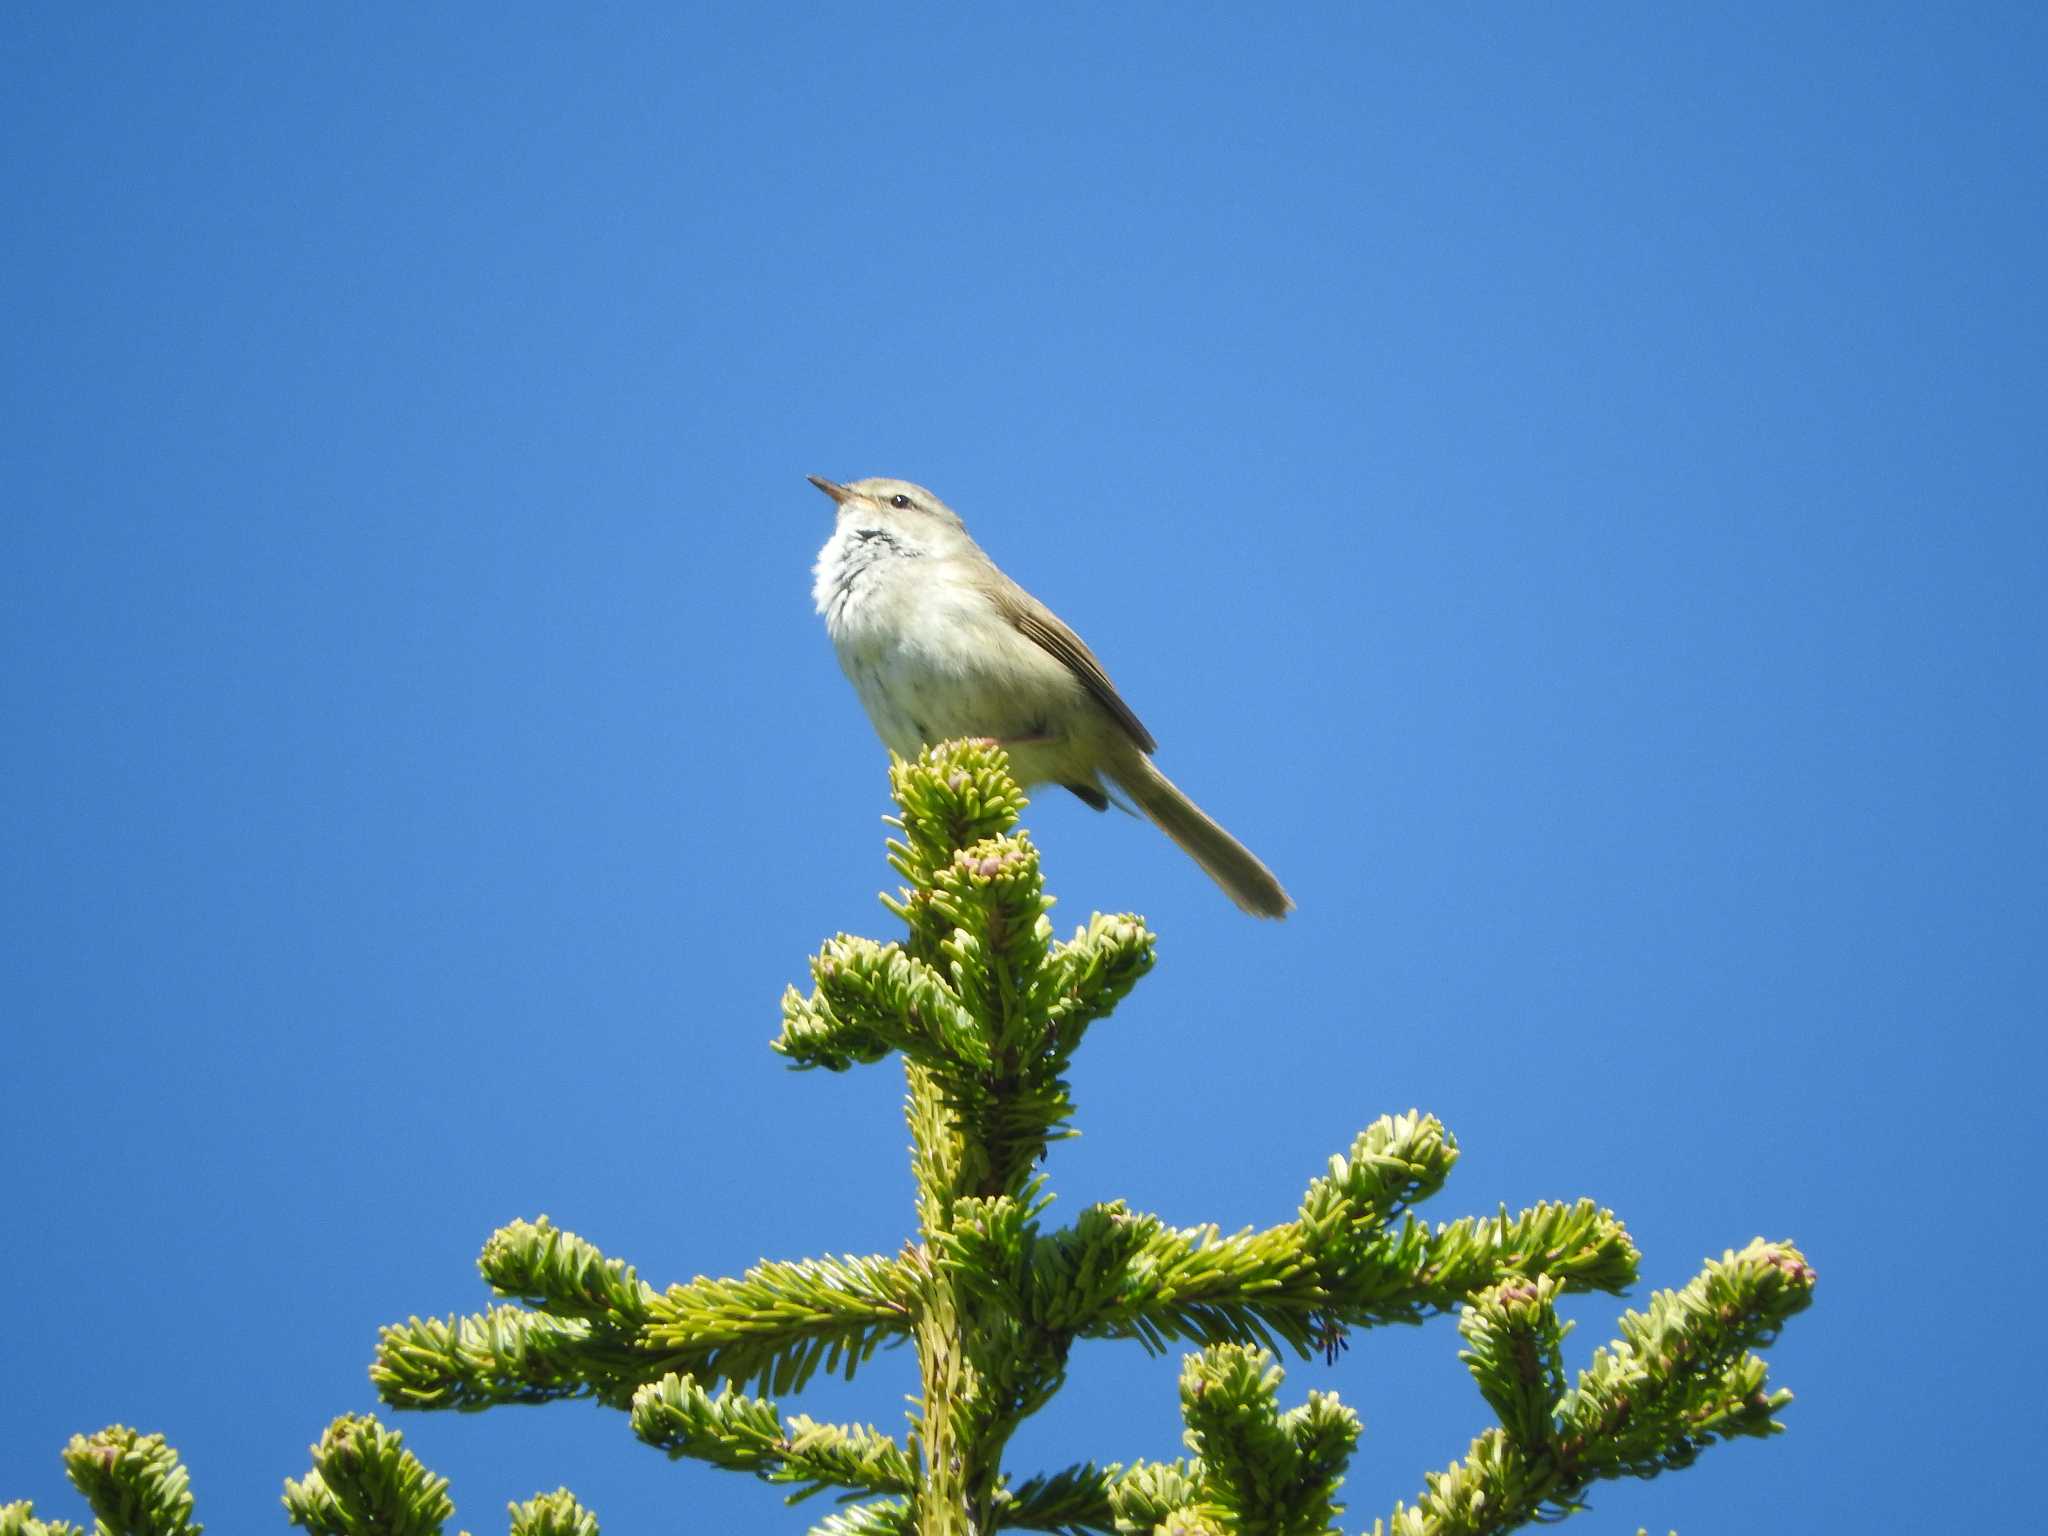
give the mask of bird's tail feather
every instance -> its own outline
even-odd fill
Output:
[[[1150,759],[1133,748],[1120,756],[1108,771],[1113,780],[1159,828],[1196,861],[1240,909],[1260,917],[1281,918],[1295,905],[1270,870],[1254,855],[1211,818],[1153,765]]]

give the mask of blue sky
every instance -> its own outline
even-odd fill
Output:
[[[881,934],[883,757],[810,609],[808,569],[831,511],[802,477],[900,474],[936,488],[998,559],[1089,639],[1160,743],[1159,763],[1273,865],[1301,906],[1284,926],[1245,920],[1149,826],[1049,795],[1030,812],[1066,926],[1098,907],[1146,913],[1163,960],[1078,1063],[1079,1139],[1048,1165],[1065,1210],[1119,1195],[1176,1223],[1282,1221],[1327,1157],[1382,1111],[1433,1109],[1466,1148],[1436,1218],[1589,1194],[1623,1215],[1645,1253],[1642,1295],[1757,1234],[1800,1241],[1822,1287],[1771,1356],[1792,1432],[1653,1482],[1603,1486],[1574,1528],[1866,1530],[1932,1511],[1956,1529],[2006,1522],[2005,1455],[2041,1354],[2010,1285],[2048,1258],[2018,1191],[2040,1173],[2044,811],[2043,18],[2036,8],[1232,8],[157,10],[53,4],[7,14],[0,402],[0,1014],[7,1082],[0,1493],[78,1518],[55,1457],[67,1435],[119,1419],[169,1433],[217,1530],[261,1529],[327,1418],[372,1404],[363,1372],[380,1322],[484,1306],[472,1259],[496,1225],[545,1212],[663,1283],[775,1256],[893,1250],[911,1226],[896,1071],[791,1076],[768,1051],[780,990],[834,931]],[[401,1423],[481,1536],[510,1499],[569,1482],[613,1531],[803,1530],[770,1489],[642,1449],[613,1414],[560,1406]],[[1346,1529],[1367,1525],[1488,1422],[1446,1320],[1291,1367],[1283,1399],[1332,1388],[1366,1416]],[[1015,1468],[1176,1454],[1175,1360],[1081,1349],[1068,1391],[1015,1442]],[[912,1361],[896,1354],[784,1408],[899,1424]],[[1573,1363],[1611,1334],[1615,1302],[1578,1305]]]

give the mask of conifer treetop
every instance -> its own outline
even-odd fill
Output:
[[[1754,1240],[1622,1318],[1617,1338],[1568,1375],[1557,1299],[1576,1292],[1622,1293],[1635,1282],[1639,1255],[1618,1217],[1585,1198],[1431,1222],[1415,1209],[1440,1194],[1457,1163],[1457,1141],[1436,1117],[1413,1110],[1377,1118],[1309,1180],[1292,1216],[1257,1230],[1175,1225],[1111,1199],[1082,1206],[1062,1225],[1040,1168],[1050,1142],[1071,1132],[1075,1054],[1156,962],[1154,935],[1135,914],[1098,915],[1056,939],[1036,846],[1017,824],[1026,804],[993,743],[960,741],[893,765],[896,939],[835,936],[809,963],[809,990],[788,989],[774,1049],[794,1068],[845,1072],[899,1056],[906,1075],[915,1228],[896,1253],[765,1260],[737,1276],[658,1284],[543,1216],[511,1222],[486,1242],[478,1265],[499,1304],[470,1315],[411,1319],[383,1329],[370,1377],[387,1408],[468,1410],[586,1398],[620,1410],[631,1433],[651,1448],[777,1484],[791,1503],[828,1493],[841,1504],[811,1527],[832,1536],[956,1536],[997,1531],[1323,1534],[1344,1529],[1339,1493],[1361,1426],[1332,1393],[1283,1408],[1281,1356],[1334,1358],[1359,1330],[1453,1314],[1486,1423],[1464,1454],[1369,1529],[1401,1536],[1486,1536],[1579,1510],[1598,1481],[1680,1468],[1719,1441],[1776,1434],[1790,1394],[1770,1387],[1760,1352],[1812,1297],[1815,1273],[1792,1243]],[[1108,1460],[1028,1473],[1005,1465],[1010,1436],[1060,1390],[1073,1343],[1124,1338],[1153,1353],[1187,1345],[1179,1386],[1187,1456],[1170,1461]],[[350,1414],[321,1435],[307,1477],[285,1484],[288,1518],[318,1536],[439,1536],[454,1513],[446,1488],[374,1417]],[[66,1450],[65,1465],[108,1536],[200,1536],[183,1467],[162,1439],[115,1426]],[[919,1386],[905,1431],[820,1422],[780,1406],[822,1369],[852,1377],[892,1343],[914,1350]],[[510,1507],[515,1536],[597,1536],[596,1517],[562,1489]],[[16,1503],[0,1507],[0,1536],[75,1532]]]

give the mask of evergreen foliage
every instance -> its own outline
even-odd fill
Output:
[[[906,1065],[918,1234],[899,1254],[762,1262],[738,1276],[657,1287],[546,1218],[511,1223],[485,1244],[479,1268],[503,1304],[467,1317],[410,1320],[384,1329],[370,1377],[388,1407],[468,1409],[586,1397],[622,1410],[647,1445],[784,1486],[791,1502],[829,1491],[844,1504],[812,1528],[829,1536],[955,1536],[999,1530],[1306,1536],[1340,1529],[1338,1494],[1360,1423],[1331,1393],[1282,1408],[1280,1354],[1335,1354],[1351,1329],[1456,1312],[1466,1365],[1497,1422],[1373,1530],[1381,1536],[1480,1536],[1573,1512],[1597,1480],[1680,1468],[1717,1440],[1774,1434],[1789,1393],[1769,1389],[1759,1351],[1811,1297],[1815,1274],[1792,1245],[1757,1240],[1621,1319],[1620,1336],[1567,1378],[1558,1297],[1631,1286],[1639,1257],[1620,1221],[1588,1200],[1432,1224],[1412,1212],[1449,1178],[1458,1147],[1440,1121],[1416,1112],[1381,1117],[1309,1183],[1293,1219],[1258,1231],[1174,1226],[1115,1201],[1090,1205],[1056,1228],[1039,1169],[1049,1141],[1069,1133],[1073,1053],[1154,963],[1154,938],[1136,916],[1100,916],[1056,941],[1035,847],[1016,824],[1024,802],[993,744],[951,743],[894,766],[898,941],[837,936],[810,963],[810,992],[788,991],[775,1048],[797,1067],[844,1071],[898,1053]],[[1131,1338],[1153,1352],[1191,1344],[1179,1382],[1188,1457],[1166,1463],[1104,1462],[1019,1478],[1003,1466],[1010,1435],[1058,1391],[1075,1340]],[[317,1536],[439,1536],[454,1511],[445,1487],[374,1417],[343,1416],[312,1446],[313,1469],[284,1488],[288,1519]],[[102,1536],[200,1536],[183,1467],[162,1438],[116,1427],[71,1442],[64,1461]],[[777,1402],[822,1370],[855,1374],[884,1343],[914,1344],[921,1387],[906,1435],[785,1415]],[[596,1519],[564,1489],[511,1507],[513,1536],[598,1536]],[[19,1503],[0,1507],[0,1536],[83,1536]]]

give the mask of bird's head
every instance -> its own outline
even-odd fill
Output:
[[[808,480],[837,504],[839,527],[882,531],[906,547],[941,555],[963,545],[971,546],[961,518],[932,492],[909,481],[886,477],[871,477],[843,484],[813,475]]]

